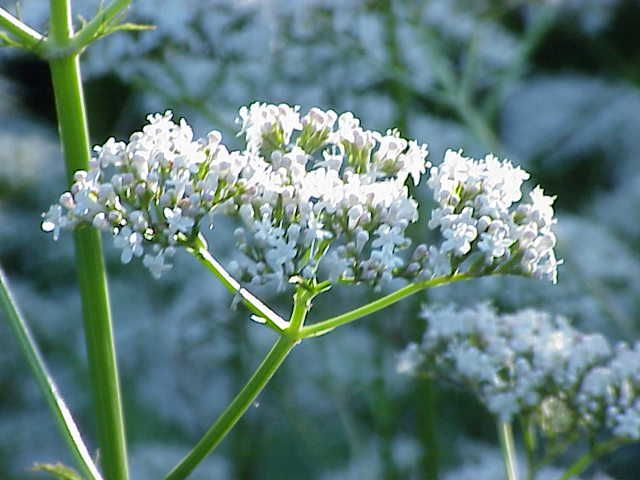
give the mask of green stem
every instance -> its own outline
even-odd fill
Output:
[[[105,28],[111,24],[116,16],[129,6],[132,0],[113,0],[108,6],[98,11],[96,15],[86,24],[82,27],[64,47],[59,50],[54,50],[53,56],[57,56],[75,54],[80,54],[82,50],[105,33]]]
[[[618,439],[614,439],[607,442],[602,443],[596,446],[573,463],[565,472],[559,480],[569,480],[578,476],[597,459],[621,446],[624,442]]]
[[[78,279],[81,294],[85,336],[99,443],[104,474],[108,480],[127,480],[128,474],[125,434],[117,366],[106,275],[99,232],[92,228],[81,228],[74,233]],[[70,182],[76,170],[88,170],[90,158],[88,130],[78,56],[74,55],[55,59],[50,62],[60,136],[64,154],[68,178]],[[69,0],[51,0],[51,13],[50,36],[56,45],[63,45],[73,37]]]
[[[518,480],[518,473],[516,457],[515,447],[511,423],[509,422],[500,421],[498,424],[498,433],[505,466],[507,480]]]
[[[24,23],[4,9],[0,7],[0,28],[5,30],[14,37],[20,41],[25,48],[34,48],[45,39],[41,34]]]
[[[252,376],[242,389],[194,447],[170,473],[166,476],[164,480],[181,480],[187,478],[200,462],[215,449],[251,405],[283,362],[289,353],[297,343],[295,331],[300,329],[308,313],[310,297],[309,293],[298,290],[294,297],[294,308],[290,320],[288,330],[293,334],[289,335],[282,335],[274,345]]]
[[[103,480],[94,463],[82,439],[78,428],[68,408],[48,370],[31,332],[25,320],[22,316],[11,294],[8,283],[0,266],[0,303],[6,314],[9,324],[30,367],[64,438],[82,472],[91,480]]]
[[[323,335],[339,326],[349,323],[376,312],[389,306],[407,297],[427,288],[455,282],[472,278],[473,275],[463,273],[449,276],[439,277],[410,284],[372,302],[345,313],[311,325],[304,327],[300,330],[300,338],[305,338]]]
[[[535,455],[537,447],[537,441],[535,425],[530,416],[523,418],[522,425],[524,443],[526,452],[527,466],[527,480],[534,480],[536,475],[537,468]]]
[[[560,442],[556,441],[552,442],[550,446],[545,446],[545,452],[542,458],[536,461],[536,466],[535,464],[536,471],[542,467],[550,464],[559,456],[566,452],[570,446],[574,444],[582,436],[577,432],[576,432]]]
[[[416,420],[419,426],[419,431],[423,446],[420,458],[420,462],[421,478],[427,480],[437,480],[439,476],[441,454],[438,442],[436,420],[438,414],[437,393],[433,379],[427,379],[427,380],[419,382],[418,393],[420,400],[420,408],[418,408]]]
[[[260,320],[280,333],[287,329],[288,323],[260,300],[248,290],[241,286],[239,282],[230,274],[223,267],[211,254],[208,250],[204,237],[200,236],[198,239],[197,245],[188,249],[207,269],[211,271],[230,292],[239,296],[245,304]]]

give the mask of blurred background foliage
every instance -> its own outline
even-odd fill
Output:
[[[439,163],[446,148],[460,148],[476,156],[492,151],[526,167],[546,190],[558,196],[560,252],[565,261],[557,287],[525,279],[487,279],[433,290],[371,318],[300,346],[218,451],[194,474],[193,479],[468,479],[494,479],[503,477],[493,420],[473,398],[445,385],[407,378],[396,373],[397,354],[409,341],[418,339],[424,327],[417,314],[423,302],[470,304],[489,299],[503,312],[530,306],[568,315],[578,327],[634,342],[640,332],[640,3],[636,0],[300,0],[133,0],[128,20],[157,26],[156,30],[116,35],[94,44],[82,58],[93,143],[103,143],[110,135],[121,139],[142,125],[146,113],[170,109],[189,120],[199,136],[218,128],[233,146],[237,107],[257,100],[354,111],[369,129],[399,128],[402,134],[430,144],[430,161]],[[231,297],[188,256],[178,256],[173,273],[160,281],[153,280],[139,265],[122,266],[110,245],[106,246],[134,480],[161,478],[192,444],[243,383],[273,340],[270,332],[250,322],[244,308],[231,309]],[[56,137],[55,114],[47,65],[21,53],[4,49],[0,54],[0,257],[56,377],[91,442],[93,435],[72,245],[68,235],[55,244],[39,230],[39,216],[63,188],[63,165]],[[0,479],[37,478],[28,470],[33,461],[70,461],[43,401],[6,326],[0,322]],[[595,469],[618,479],[638,479],[640,448],[632,445],[603,459]],[[372,291],[348,288],[320,299],[312,317],[318,319],[373,298]],[[29,23],[46,31],[47,1],[22,0],[18,12]],[[217,225],[210,240],[214,253],[226,261],[233,258],[230,223]],[[428,197],[424,183],[416,191],[424,199],[422,220],[412,233],[416,239],[427,239]],[[96,0],[72,1],[77,13],[89,19],[100,3]],[[285,313],[290,300],[266,289],[260,293]],[[15,12],[13,0],[1,4]],[[552,469],[540,478],[556,478]]]

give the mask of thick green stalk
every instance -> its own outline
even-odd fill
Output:
[[[515,444],[513,436],[512,427],[510,422],[499,421],[498,424],[498,433],[505,466],[506,476],[507,480],[518,480],[518,471],[516,457]]]
[[[458,274],[450,276],[439,277],[410,284],[395,291],[372,302],[345,313],[314,324],[303,327],[300,331],[300,338],[305,338],[323,335],[339,326],[349,323],[376,312],[424,289],[468,279],[472,278],[474,275],[466,274]]]
[[[8,283],[0,266],[0,305],[4,310],[11,329],[16,338],[23,353],[55,419],[62,436],[70,449],[81,471],[89,480],[103,480],[94,463],[82,439],[78,428],[53,379],[50,374],[29,328],[19,310],[15,301],[12,297]]]
[[[215,449],[251,405],[283,362],[297,342],[294,330],[299,330],[304,322],[309,308],[310,296],[303,292],[297,291],[295,297],[294,308],[290,320],[291,335],[282,335],[274,345],[252,376],[242,389],[194,447],[170,473],[166,476],[164,480],[181,480],[187,478],[200,462]]]
[[[100,234],[94,228],[81,228],[74,233],[78,279],[81,295],[86,343],[102,467],[105,477],[109,480],[126,480],[128,476],[125,435],[118,374],[112,328],[111,315]],[[76,54],[50,61],[60,136],[69,180],[75,171],[88,169],[90,158],[88,130],[78,56]],[[50,38],[55,45],[64,46],[73,37],[69,0],[51,0]]]

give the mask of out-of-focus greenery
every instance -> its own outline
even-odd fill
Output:
[[[231,143],[236,108],[256,100],[355,111],[371,129],[399,128],[403,134],[430,143],[431,162],[439,163],[446,148],[463,148],[472,155],[492,151],[525,166],[548,191],[558,196],[560,252],[565,261],[557,287],[521,279],[491,279],[437,289],[297,348],[257,403],[215,453],[194,475],[193,479],[399,479],[466,478],[462,466],[477,457],[486,459],[471,470],[476,478],[490,480],[499,459],[486,444],[497,446],[494,422],[474,399],[447,386],[397,375],[396,353],[421,334],[420,304],[427,301],[469,304],[490,299],[505,312],[531,306],[568,315],[579,327],[632,341],[640,335],[640,40],[640,4],[633,0],[474,1],[256,0],[134,0],[129,19],[158,25],[155,31],[115,35],[94,46],[83,58],[92,137],[97,144],[110,136],[122,137],[142,125],[145,113],[169,109],[188,118],[200,134],[219,128]],[[256,366],[272,338],[268,331],[248,321],[245,309],[232,310],[229,295],[188,256],[178,256],[174,273],[155,282],[139,265],[121,266],[116,252],[107,252],[134,480],[160,479],[207,427]],[[39,216],[65,184],[46,65],[13,51],[0,51],[0,260],[13,280],[19,299],[64,393],[92,445],[93,432],[70,237],[55,243],[39,231]],[[0,322],[0,479],[38,478],[27,470],[33,462],[69,461],[45,406],[5,325]],[[312,319],[338,312],[374,297],[367,289],[340,289],[319,300]],[[637,445],[606,457],[596,466],[616,479],[633,479],[640,468]],[[232,259],[231,224],[223,224],[209,238],[215,252],[226,261]],[[25,20],[44,29],[47,2],[22,0],[21,10]],[[411,232],[416,239],[427,239],[428,204],[425,200],[421,221]],[[79,12],[89,17],[98,1],[74,1]],[[290,302],[267,290],[259,293],[283,309]],[[423,184],[416,195],[427,198]]]

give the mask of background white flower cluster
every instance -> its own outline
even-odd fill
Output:
[[[623,342],[613,345],[602,335],[584,333],[572,327],[565,318],[534,310],[522,310],[512,314],[499,314],[486,303],[473,308],[458,309],[451,305],[443,308],[427,308],[422,312],[428,326],[420,344],[410,344],[400,357],[398,367],[402,373],[416,374],[425,371],[472,390],[493,414],[505,421],[512,421],[517,415],[536,415],[548,436],[556,436],[582,430],[594,435],[605,431],[608,436],[631,440],[640,439],[640,344],[629,345]]]

